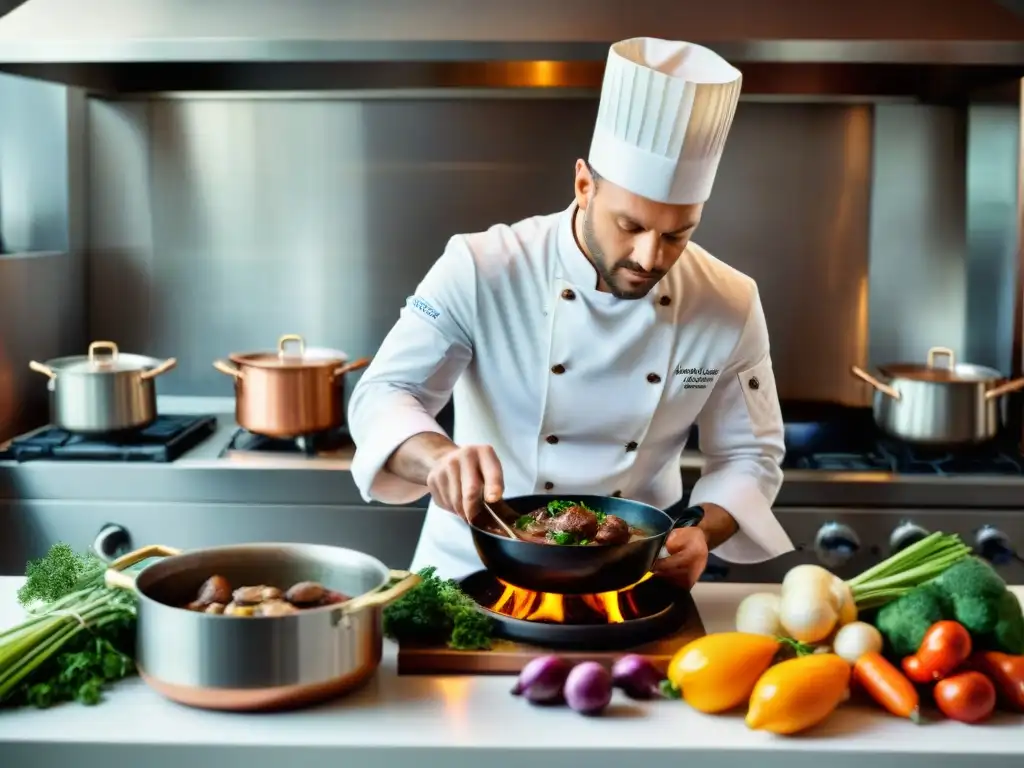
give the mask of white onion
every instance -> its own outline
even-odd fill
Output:
[[[783,581],[781,590],[783,595],[791,589],[799,589],[812,588],[824,584],[831,587],[833,581],[836,577],[829,570],[817,565],[804,564],[796,566],[788,571]]]
[[[834,605],[831,590],[831,584],[823,581],[817,581],[803,585],[793,585],[782,594],[779,613],[781,624],[789,636],[803,643],[817,643],[825,639],[833,632],[840,616]]]
[[[740,632],[763,635],[776,636],[783,633],[779,618],[781,600],[778,595],[771,593],[754,593],[743,599],[738,607],[736,617],[736,629]]]
[[[838,625],[844,626],[856,621],[858,616],[858,611],[852,591],[845,581],[835,576],[831,588],[833,600],[838,613]]]
[[[860,657],[869,652],[882,652],[883,640],[881,633],[873,626],[864,622],[852,622],[844,626],[837,632],[833,642],[833,649],[836,654],[850,663],[855,664]]]

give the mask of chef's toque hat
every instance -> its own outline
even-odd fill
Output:
[[[740,94],[742,73],[714,52],[697,44],[648,38],[632,38],[611,45],[589,157],[590,165],[603,177],[637,195],[662,203],[691,204],[708,200]]]

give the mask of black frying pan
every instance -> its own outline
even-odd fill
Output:
[[[620,590],[638,582],[650,571],[671,529],[698,525],[703,516],[699,509],[687,509],[678,520],[658,508],[640,502],[615,497],[593,496],[530,495],[503,499],[505,503],[517,516],[530,513],[554,500],[580,501],[592,509],[622,518],[629,525],[650,532],[651,536],[620,545],[588,546],[565,546],[516,540],[470,525],[475,546],[486,569],[505,582],[532,591],[562,594],[593,594]],[[484,524],[486,517],[480,517],[473,521]],[[481,510],[480,515],[487,516],[487,510]]]

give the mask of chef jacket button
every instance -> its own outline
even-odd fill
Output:
[[[546,439],[547,443],[554,445],[559,442],[559,438],[555,435],[549,435]]]
[[[544,489],[547,490],[552,490],[554,487],[554,483],[549,481],[544,483]]]
[[[576,295],[574,291],[568,288],[561,291],[561,297],[565,300],[571,301],[575,299]]]
[[[622,496],[622,491],[620,490],[616,490],[611,494],[612,496],[613,497],[618,498]]]
[[[625,447],[627,452],[635,451],[638,447],[638,443],[634,441],[630,441],[632,442],[627,443]]]
[[[646,378],[649,383],[656,384],[660,382],[662,378],[658,374],[654,373],[649,373]]]
[[[756,377],[751,377],[748,381],[748,387],[753,390],[758,390],[760,385],[759,379],[755,376]]]
[[[557,364],[552,366],[550,370],[554,375],[559,375],[564,373],[566,369],[563,364]]]
[[[662,295],[659,300],[660,305],[665,306],[669,306],[671,303],[671,297],[666,295]]]

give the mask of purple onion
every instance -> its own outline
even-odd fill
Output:
[[[555,655],[548,655],[531,659],[522,669],[516,683],[511,692],[514,695],[521,696],[534,703],[553,703],[561,700],[564,686],[572,668],[569,662]]]
[[[631,654],[618,658],[612,668],[612,676],[613,684],[624,692],[630,698],[638,700],[647,700],[661,696],[660,687],[662,676],[655,666],[646,657],[635,654]]]
[[[587,661],[574,666],[566,679],[563,692],[566,701],[572,709],[582,714],[595,715],[604,710],[612,699],[612,678],[609,672],[598,662]]]

